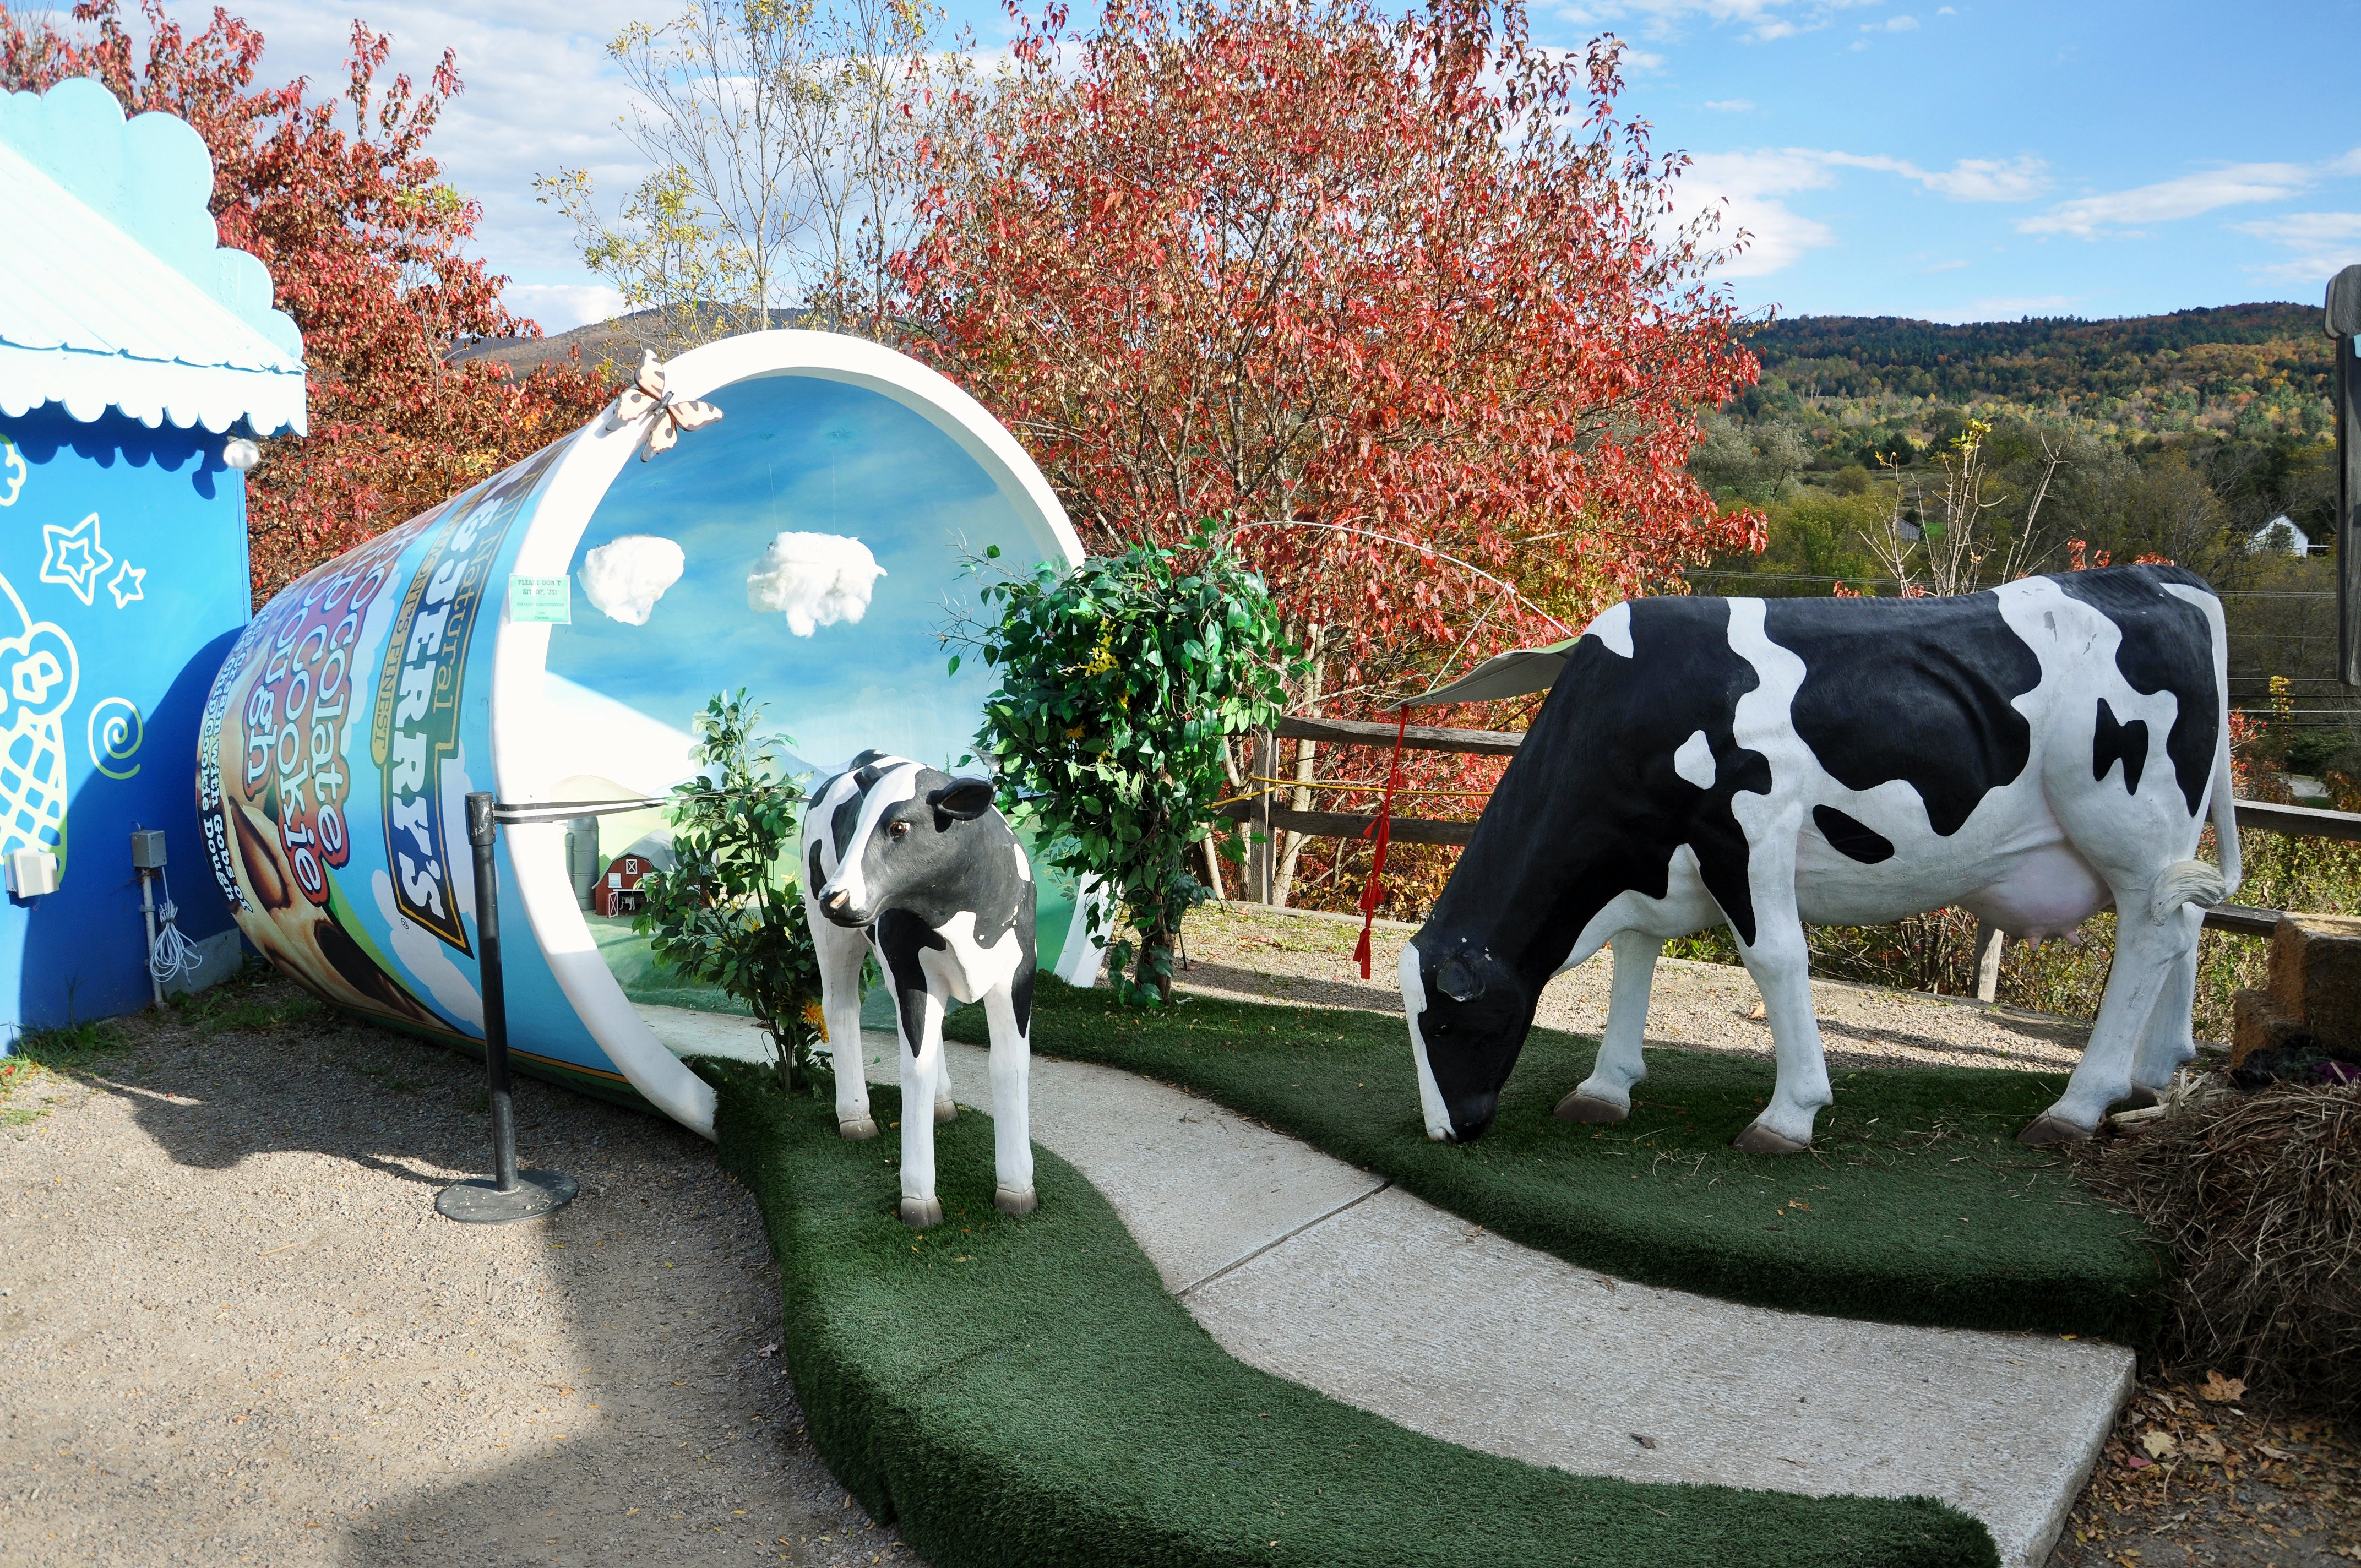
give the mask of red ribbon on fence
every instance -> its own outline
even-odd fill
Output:
[[[1386,863],[1390,835],[1390,810],[1399,779],[1400,757],[1406,730],[1408,705],[1399,707],[1398,730],[1389,764],[1387,784],[1378,815],[1368,830],[1376,833],[1373,870],[1360,899],[1365,924],[1355,951],[1361,977],[1367,981],[1372,974],[1371,950],[1374,912],[1385,894],[1380,879]]]

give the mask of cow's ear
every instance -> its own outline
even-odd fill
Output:
[[[995,789],[992,780],[960,778],[928,794],[928,802],[941,817],[955,820],[974,820],[994,807]]]
[[[1444,995],[1456,1002],[1466,1003],[1481,995],[1484,990],[1484,983],[1479,970],[1462,955],[1455,954],[1444,961],[1437,976],[1437,988]]]

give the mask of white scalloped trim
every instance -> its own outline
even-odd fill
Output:
[[[111,406],[149,428],[199,426],[218,434],[243,418],[249,420],[257,435],[269,435],[287,428],[302,434],[306,425],[305,378],[302,373],[190,365],[63,349],[30,349],[0,342],[0,412],[15,418],[52,400],[78,422],[94,422]]]

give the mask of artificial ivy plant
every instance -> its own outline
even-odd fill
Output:
[[[1212,807],[1233,791],[1226,762],[1227,740],[1276,721],[1292,662],[1268,586],[1226,543],[1202,532],[1178,546],[1143,545],[1068,569],[1059,563],[983,585],[984,623],[973,639],[1001,684],[987,700],[977,745],[1015,796],[1013,813],[1053,862],[1111,891],[1123,931],[1109,946],[1109,965],[1125,1001],[1159,1006],[1172,997],[1172,947],[1183,914],[1209,893],[1190,869],[1190,852],[1218,823]],[[1088,905],[1094,935],[1104,931],[1098,904]]]
[[[824,1035],[817,952],[802,909],[795,839],[804,795],[800,781],[785,773],[780,754],[794,740],[783,734],[757,736],[763,707],[741,690],[715,695],[694,721],[698,775],[674,789],[667,813],[673,830],[674,868],[652,873],[640,883],[646,898],[633,923],[659,960],[744,1003],[772,1042],[782,1085],[791,1090],[807,1083]]]

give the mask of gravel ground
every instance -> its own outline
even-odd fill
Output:
[[[524,1159],[577,1175],[583,1196],[552,1219],[503,1228],[461,1228],[433,1213],[434,1190],[487,1158],[479,1068],[444,1051],[325,1015],[280,981],[264,979],[117,1028],[118,1047],[0,1072],[0,1564],[258,1564],[916,1563],[917,1557],[847,1500],[811,1449],[778,1358],[778,1287],[751,1196],[718,1169],[708,1146],[666,1122],[525,1080],[517,1095]],[[2329,1423],[2273,1420],[2188,1390],[2142,1385],[2049,1567],[2361,1562],[2361,1453]],[[1190,919],[1192,989],[1398,1011],[1388,976],[1409,927],[1380,928],[1373,984],[1348,967],[1356,930],[1339,920],[1202,909]],[[2061,1020],[1846,986],[1815,987],[1833,1061],[2070,1065],[2081,1033]],[[1649,1037],[1667,1045],[1767,1051],[1742,971],[1670,962],[1659,973]],[[1604,1017],[1604,967],[1558,980],[1542,1014],[1552,1025],[1594,1033]],[[2172,1440],[2158,1463],[2149,1431]]]
[[[1230,905],[1200,906],[1183,926],[1190,967],[1177,978],[1184,988],[1217,995],[1400,1013],[1396,969],[1402,948],[1417,927],[1398,922],[1380,922],[1373,938],[1371,979],[1364,981],[1351,959],[1360,929],[1356,918]],[[2005,1007],[1835,982],[1814,981],[1814,995],[1829,1067],[1849,1069],[1896,1064],[2070,1069],[2078,1062],[2088,1027],[2054,1016]],[[1756,1014],[1761,997],[1747,971],[1734,966],[1667,959],[1659,963],[1652,992],[1646,1037],[1648,1045],[1772,1055],[1769,1027]],[[1595,1036],[1605,1026],[1612,957],[1605,952],[1551,981],[1535,1017],[1541,1026]]]
[[[435,1190],[489,1161],[480,1068],[442,1049],[324,1016],[276,980],[247,987],[231,1015],[299,1014],[278,1029],[207,1031],[181,1019],[126,1021],[121,1049],[84,1053],[62,1074],[18,1071],[0,1112],[0,1564],[379,1564],[908,1563],[915,1558],[847,1501],[809,1445],[780,1360],[777,1280],[751,1195],[718,1169],[708,1145],[663,1120],[523,1080],[517,1094],[522,1161],[573,1173],[582,1196],[551,1219],[500,1227],[461,1227],[434,1212]]]

